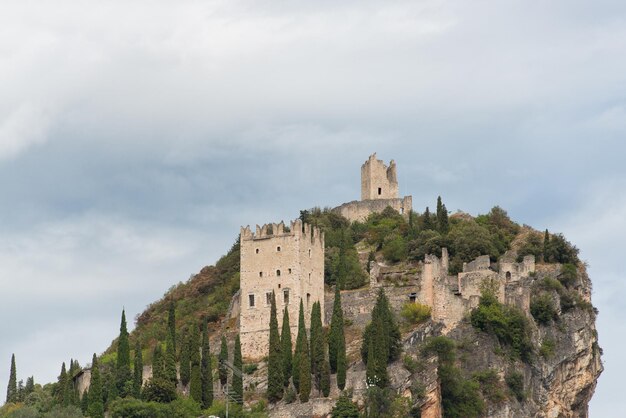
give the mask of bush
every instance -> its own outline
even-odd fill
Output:
[[[496,370],[492,369],[488,369],[480,372],[474,373],[473,378],[475,380],[479,383],[483,396],[489,401],[493,403],[498,403],[503,401],[506,399],[506,395],[504,391],[504,386]]]
[[[577,268],[574,264],[569,263],[562,265],[562,270],[560,275],[558,276],[558,280],[567,288],[573,287],[577,280]]]
[[[515,397],[520,402],[524,400],[526,396],[524,389],[524,379],[523,375],[519,372],[515,371],[509,371],[505,376],[505,381],[511,392]]]
[[[530,337],[530,327],[527,319],[519,309],[511,306],[505,306],[498,301],[494,294],[489,291],[483,291],[478,307],[471,312],[471,323],[474,327],[490,334],[495,335],[500,343],[511,348],[512,353],[515,358],[519,358],[528,363],[532,357],[533,346]]]
[[[418,302],[413,303],[409,302],[404,304],[401,310],[401,315],[404,320],[409,324],[413,325],[418,324],[427,320],[431,317],[431,308]]]
[[[547,358],[551,358],[554,354],[555,348],[556,348],[556,344],[554,340],[550,339],[544,339],[540,348],[540,352],[541,356],[547,359]]]
[[[244,373],[249,375],[254,373],[254,372],[258,370],[258,364],[256,363],[253,363],[249,364],[245,364],[243,368]]]
[[[158,378],[151,378],[145,386],[143,392],[143,398],[148,401],[167,403],[171,402],[177,397],[175,384],[168,380],[156,377]]]
[[[337,401],[331,412],[332,418],[359,418],[359,412],[356,404],[352,402],[350,398],[344,394],[342,394]]]
[[[399,236],[394,236],[392,235],[390,239],[386,240],[385,241],[382,248],[383,255],[385,259],[393,263],[402,261],[407,258],[407,245],[405,241]]]
[[[532,297],[530,304],[530,310],[531,314],[537,323],[542,325],[546,325],[558,319],[558,314],[553,301],[552,295],[549,293],[540,293],[540,294]]]
[[[406,370],[412,373],[416,372],[420,367],[421,366],[419,362],[412,357],[413,356],[406,354],[403,358],[403,364]]]

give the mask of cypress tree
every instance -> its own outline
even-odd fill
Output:
[[[363,342],[361,348],[361,353],[363,361],[367,363],[369,357],[368,355],[369,343],[371,339],[379,339],[382,343],[381,348],[387,357],[387,361],[395,360],[399,355],[400,351],[400,331],[391,311],[388,300],[382,288],[379,291],[376,303],[372,311],[372,321],[366,327],[363,336]],[[381,319],[381,326],[382,330],[380,334],[376,335],[375,327],[378,319]]]
[[[442,234],[446,234],[448,231],[448,215],[447,210],[445,206],[442,202],[441,196],[438,196],[437,203],[437,211],[436,215],[437,221],[437,227],[438,231]]]
[[[27,378],[25,386],[25,394],[26,396],[33,392],[34,392],[34,377],[32,376]]]
[[[60,374],[58,378],[57,394],[56,399],[58,404],[64,406],[69,406],[70,396],[68,381],[68,375],[67,375],[65,362],[63,362]]]
[[[223,386],[227,384],[228,371],[227,367],[222,365],[222,362],[228,360],[228,350],[226,338],[222,334],[221,341],[221,346],[219,356],[219,378],[221,386]]]
[[[324,358],[323,360],[321,374],[321,381],[320,385],[322,393],[324,397],[328,397],[330,392],[330,369],[328,357],[325,345],[324,345],[322,349],[324,354]]]
[[[16,402],[17,398],[17,384],[16,371],[15,356],[16,355],[12,354],[10,370],[10,374],[8,386],[7,391],[6,403]]]
[[[374,331],[375,338],[372,339],[374,350],[374,361],[373,368],[375,372],[376,379],[376,383],[379,387],[383,388],[387,385],[388,381],[387,368],[386,368],[389,355],[389,348],[383,336],[385,332],[382,318],[378,318],[375,322],[374,327],[375,333]]]
[[[331,320],[329,335],[329,359],[330,369],[332,373],[337,373],[337,358],[341,340],[344,340],[344,348],[345,344],[343,325],[343,313],[341,305],[341,296],[339,287],[335,286],[335,297],[333,305],[333,312]]]
[[[300,365],[302,361],[302,353],[304,349],[306,338],[306,333],[305,324],[303,302],[301,298],[300,301],[299,312],[298,331],[296,341],[295,351],[293,359],[292,371],[293,377],[293,382],[296,389],[299,393],[300,371]]]
[[[190,355],[190,347],[191,341],[190,334],[184,332],[181,336],[181,340],[180,365],[180,378],[182,385],[186,387],[190,381],[191,370]]]
[[[125,313],[123,309],[122,314],[120,328],[120,332],[118,340],[117,354],[116,371],[115,376],[117,387],[117,393],[124,398],[127,394],[127,382],[132,381],[132,376],[130,366],[130,356],[129,335],[127,329]]]
[[[202,343],[201,375],[202,379],[202,405],[203,409],[209,408],[213,402],[213,377],[211,365],[210,349],[207,320],[206,317],[203,324]]]
[[[550,260],[550,235],[548,229],[546,229],[544,233],[543,248],[543,258],[544,262],[549,262]]]
[[[175,303],[172,299],[169,306],[168,317],[168,324],[167,322],[169,336],[170,335],[172,337],[174,353],[178,352],[177,351],[176,338],[175,311]]]
[[[267,397],[270,402],[275,402],[281,399],[283,394],[283,386],[281,346],[277,319],[275,296],[273,291],[271,297],[270,319],[268,369],[268,384]]]
[[[152,375],[153,379],[160,379],[165,378],[164,373],[163,355],[162,353],[161,344],[157,343],[153,351],[152,366]]]
[[[89,391],[87,388],[83,393],[80,402],[80,406],[81,410],[84,415],[87,414],[88,410],[89,402]]]
[[[200,349],[198,327],[194,326],[193,328],[190,349],[191,374],[190,377],[190,395],[195,401],[201,404],[202,400],[202,387],[201,366]]]
[[[299,376],[300,384],[299,393],[301,402],[308,402],[311,390],[311,379],[310,358],[308,342],[305,331],[303,334],[304,336],[304,342],[302,352],[301,352]]]
[[[430,212],[429,207],[426,207],[425,211],[422,218],[422,224],[423,230],[430,230],[434,229],[434,227]]]
[[[176,387],[177,381],[176,358],[175,353],[174,342],[170,333],[169,332],[167,336],[166,349],[164,359],[164,377]]]
[[[103,389],[102,382],[97,359],[95,352],[93,355],[91,373],[91,379],[89,392],[88,411],[88,415],[92,418],[104,418]]]
[[[369,339],[368,343],[367,358],[366,381],[367,385],[370,386],[377,385],[376,368],[376,362],[375,347],[373,339]]]
[[[242,376],[238,376],[233,373],[233,394],[238,404],[243,405],[243,380]],[[234,355],[233,364],[236,369],[242,371],[243,366],[240,337],[238,333],[235,340]]]
[[[346,382],[347,362],[346,351],[345,340],[346,339],[342,338],[338,341],[340,342],[337,354],[337,376],[336,374],[337,381],[337,385],[340,390],[344,390]],[[342,336],[343,338],[343,331]]]
[[[318,391],[321,390],[321,375],[324,358],[324,339],[321,318],[321,304],[318,302],[313,303],[311,315],[310,336],[310,348],[311,368],[311,372],[314,376],[315,386]]]
[[[137,340],[135,346],[134,368],[133,383],[133,396],[138,399],[140,398],[141,394],[141,390],[143,383],[143,356],[139,340]]]
[[[292,351],[292,343],[289,319],[288,310],[286,306],[283,315],[282,329],[281,336],[281,349],[283,369],[283,379],[284,385],[286,388],[289,384],[289,381],[292,374],[292,364],[293,360]]]

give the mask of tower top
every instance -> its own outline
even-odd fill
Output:
[[[389,166],[385,165],[384,161],[377,159],[375,152],[365,162],[361,168],[361,200],[392,199],[398,198],[398,186],[396,166],[394,159],[390,161]]]

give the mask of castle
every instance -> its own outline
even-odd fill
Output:
[[[399,197],[396,163],[391,159],[389,166],[385,165],[383,161],[376,158],[376,153],[373,153],[361,167],[361,200],[345,203],[340,206],[332,209],[351,221],[363,221],[372,213],[379,213],[389,206],[407,217],[412,209],[412,196]]]
[[[269,334],[271,292],[275,293],[278,321],[282,323],[283,312],[286,307],[289,315],[292,334],[296,336],[300,301],[304,302],[305,322],[309,325],[312,303],[320,301],[323,321],[324,311],[324,234],[319,229],[297,220],[292,222],[288,228],[282,223],[257,226],[254,234],[249,227],[241,227],[240,244],[240,312],[239,319],[242,353],[244,357],[258,359],[267,355],[269,347]]]

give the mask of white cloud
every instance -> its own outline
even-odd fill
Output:
[[[0,159],[14,157],[31,146],[43,143],[47,138],[47,129],[50,123],[50,116],[42,109],[38,106],[26,103],[18,106],[9,112],[3,119],[0,113]]]

